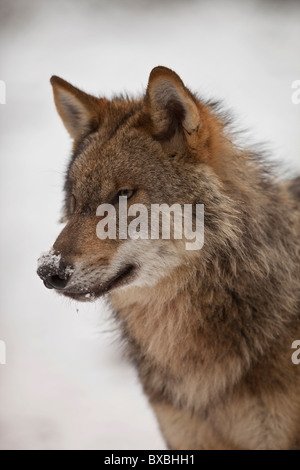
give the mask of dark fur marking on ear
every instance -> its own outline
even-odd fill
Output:
[[[165,131],[160,133],[153,136],[156,140],[161,142],[169,140],[175,135],[177,131],[182,132],[182,124],[181,124],[185,117],[185,112],[184,108],[181,103],[175,100],[171,100],[168,104],[166,108],[168,113],[169,119],[169,126]]]

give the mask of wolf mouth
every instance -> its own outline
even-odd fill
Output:
[[[70,288],[66,287],[63,291],[58,292],[62,294],[75,300],[84,301],[91,301],[104,295],[108,293],[115,288],[120,287],[127,284],[134,276],[136,270],[136,266],[132,264],[129,264],[124,267],[110,280],[104,283],[99,286],[83,291],[79,289],[74,286],[72,290],[71,285]]]

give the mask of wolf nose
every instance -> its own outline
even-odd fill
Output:
[[[50,289],[63,290],[66,286],[72,274],[72,270],[69,266],[64,268],[61,263],[58,269],[53,269],[53,266],[49,266],[45,265],[39,267],[37,273],[43,281],[45,286]]]
[[[38,268],[37,273],[39,277],[43,280],[45,286],[50,289],[62,290],[66,287],[71,276],[74,270],[71,266],[67,265],[62,259],[60,254],[56,254],[54,251],[50,250],[50,252],[46,254],[42,255],[38,261]]]
[[[66,286],[69,280],[69,278],[70,276],[66,278],[63,278],[58,275],[53,275],[44,279],[44,285],[49,289],[63,290]]]

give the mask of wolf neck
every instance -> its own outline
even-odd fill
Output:
[[[233,337],[229,338],[224,335],[224,328],[230,329],[230,325],[223,325],[228,321],[224,307],[224,296],[202,284],[203,290],[199,292],[199,283],[196,272],[189,273],[183,268],[175,273],[168,279],[151,289],[128,289],[114,293],[111,297],[111,304],[121,325],[123,334],[127,342],[128,351],[137,367],[145,390],[151,401],[167,400],[178,406],[186,406],[193,409],[203,410],[211,400],[215,400],[225,393],[230,383],[236,383],[243,371],[242,363],[246,360],[239,356],[240,350],[233,351]],[[185,387],[190,381],[191,387]],[[213,304],[215,311],[211,311]]]
[[[175,277],[163,281],[153,287],[141,288],[128,288],[115,293],[111,297],[111,303],[113,308],[117,313],[117,318],[121,321],[125,335],[141,349],[145,355],[149,356],[162,365],[168,363],[170,358],[176,356],[175,351],[184,338],[186,339],[192,334],[192,324],[200,319],[191,318],[191,296],[189,292],[189,280],[184,269],[179,271]]]
[[[206,269],[206,273],[184,268],[178,269],[169,277],[152,287],[142,288],[135,287],[120,290],[110,295],[110,302],[118,320],[121,324],[122,331],[130,346],[135,348],[132,355],[140,354],[155,362],[158,366],[176,370],[179,364],[197,357],[197,362],[205,361],[210,363],[220,355],[228,362],[228,356],[243,356],[243,360],[249,354],[245,338],[247,328],[251,328],[249,324],[253,315],[252,307],[245,302],[224,283],[217,272],[221,267],[211,266]],[[213,278],[215,282],[208,282],[205,280]],[[261,340],[260,347],[264,348]],[[250,364],[252,358],[248,357]]]

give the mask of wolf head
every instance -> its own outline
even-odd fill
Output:
[[[182,241],[157,239],[139,240],[116,238],[100,239],[97,235],[97,226],[100,219],[96,209],[102,204],[110,204],[117,209],[121,201],[125,199],[129,209],[132,204],[142,204],[148,209],[154,204],[205,204],[205,210],[208,216],[208,228],[212,239],[218,231],[223,230],[223,239],[232,237],[230,226],[224,219],[226,211],[214,218],[212,213],[219,211],[222,188],[218,175],[225,179],[229,169],[222,164],[228,143],[223,134],[224,123],[213,111],[211,105],[200,102],[189,90],[175,72],[162,66],[152,69],[145,96],[136,100],[120,97],[109,100],[88,95],[55,75],[51,80],[56,107],[63,122],[74,142],[73,153],[66,176],[63,220],[66,224],[50,252],[40,258],[38,272],[46,286],[78,300],[89,300],[117,288],[135,285],[140,286],[153,285],[162,277],[170,275],[174,269],[190,263],[189,254],[184,248]],[[117,235],[119,232],[119,218],[116,210]],[[208,254],[204,249],[201,258]]]

